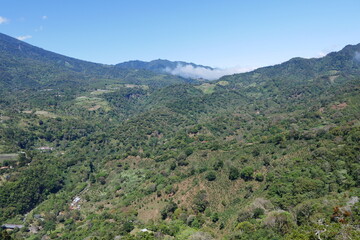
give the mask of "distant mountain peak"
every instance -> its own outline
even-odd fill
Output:
[[[117,68],[132,69],[143,69],[152,71],[158,73],[165,73],[192,79],[207,80],[216,80],[223,76],[232,74],[237,73],[246,72],[252,70],[252,69],[237,67],[221,69],[222,68],[214,68],[209,66],[199,65],[191,62],[177,61],[171,61],[164,59],[157,59],[149,62],[142,61],[138,60],[134,60],[121,63],[116,65]]]
[[[136,60],[132,60],[121,63],[114,65],[118,68],[137,69],[141,69],[150,70],[159,73],[168,73],[172,71],[180,66],[190,66],[193,68],[200,68],[210,70],[214,70],[214,68],[208,66],[200,65],[194,63],[181,61],[172,61],[164,59],[158,59],[147,62],[147,61]]]
[[[145,82],[153,86],[162,86],[177,83],[182,83],[193,82],[193,79],[186,79],[171,75],[164,72],[160,74],[149,70],[136,71],[130,68],[120,68],[114,65],[107,65],[85,61],[66,56],[42,49],[12,37],[0,33],[0,70],[2,77],[0,80],[0,88],[5,86],[9,88],[16,86],[19,87],[38,87],[63,84],[64,85],[85,85],[89,83],[89,80],[94,81],[94,79],[116,79],[123,82],[128,83],[145,84]]]
[[[304,84],[305,82],[327,77],[334,74],[335,71],[338,76],[341,72],[349,78],[360,75],[360,44],[348,45],[341,50],[336,52],[332,52],[321,58],[306,58],[296,57],[280,64],[259,68],[251,72],[245,73],[235,74],[232,76],[225,76],[219,80],[222,80],[237,82],[243,86],[249,86],[255,83],[274,82],[285,84]]]

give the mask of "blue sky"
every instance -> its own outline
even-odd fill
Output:
[[[284,0],[255,0],[251,1],[231,0],[114,0],[31,0],[0,0],[0,32],[15,37],[28,37],[25,41],[36,46],[72,57],[95,62],[111,64],[137,59],[147,61],[157,59],[181,60],[216,67],[236,67],[245,69],[276,64],[294,57],[318,57],[331,51],[339,50],[348,44],[360,43],[359,18],[360,0],[344,0],[338,1],[326,0],[304,0],[300,1]]]

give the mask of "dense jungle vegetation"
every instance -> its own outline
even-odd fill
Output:
[[[360,45],[347,46],[342,50],[317,59],[295,58],[279,65],[257,69],[251,72],[223,77],[216,81],[208,82],[186,79],[151,70],[151,66],[144,68],[104,65],[80,61],[43,50],[1,34],[0,45],[0,224],[17,224],[25,227],[1,231],[0,239],[254,239],[293,240],[300,239],[360,239],[360,58]]]

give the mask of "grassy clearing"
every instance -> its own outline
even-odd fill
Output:
[[[36,111],[35,114],[38,115],[39,115],[52,118],[56,118],[58,116],[50,112],[46,111]]]
[[[13,160],[17,159],[18,155],[17,153],[12,153],[8,154],[0,154],[0,163],[5,160]]]
[[[219,81],[218,83],[214,84],[208,83],[204,83],[198,86],[196,86],[194,87],[200,90],[205,94],[212,94],[215,90],[216,85],[226,86],[229,85],[229,82],[225,81]]]
[[[220,81],[216,84],[223,86],[225,86],[229,85],[229,82],[228,81]]]
[[[100,108],[104,110],[104,111],[108,111],[111,110],[111,109],[108,104],[104,99],[96,97],[92,97],[83,96],[76,98],[75,104],[80,107],[88,109],[90,111],[94,111],[100,109]]]
[[[92,95],[100,95],[106,93],[113,92],[110,90],[102,89],[98,89],[90,93]]]
[[[10,117],[6,116],[0,116],[0,123],[2,121],[6,121],[12,119]]]
[[[205,83],[204,84],[194,87],[200,90],[205,94],[211,94],[215,91],[214,89],[216,85],[215,84]]]
[[[148,90],[149,88],[149,86],[148,85],[144,85],[130,84],[123,84],[117,83],[119,84],[114,84],[108,85],[107,84],[106,89],[110,90],[114,90],[122,88],[140,88],[144,90]]]
[[[126,88],[140,88],[144,90],[148,90],[150,88],[146,85],[142,85],[128,84],[124,84],[126,85],[122,85]]]
[[[22,113],[31,114],[33,113],[39,116],[42,116],[50,118],[55,118],[58,116],[53,113],[47,111],[41,110],[33,111],[35,110],[26,110],[21,112],[24,112]]]

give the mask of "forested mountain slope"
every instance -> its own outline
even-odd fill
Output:
[[[360,69],[360,44],[355,45],[348,45],[338,52],[334,52],[330,53],[324,57],[320,58],[305,59],[303,58],[294,58],[281,64],[262,68],[260,68],[252,72],[241,74],[236,74],[231,77],[227,76],[223,77],[230,81],[240,82],[244,84],[250,84],[271,81],[275,81],[282,84],[299,84],[306,85],[307,82],[315,78],[324,77],[328,77],[331,81],[342,74],[348,76],[358,76]]]
[[[39,239],[45,236],[54,239],[186,239],[359,239],[360,198],[360,150],[360,82],[358,54],[360,45],[355,45],[318,59],[294,59],[279,65],[259,69],[249,73],[226,76],[214,82],[191,84],[177,84],[155,88],[143,81],[132,84],[114,81],[97,83],[75,91],[59,87],[56,91],[48,89],[13,90],[17,95],[3,95],[0,104],[0,180],[0,223],[23,224],[25,228],[2,234],[17,238]]]
[[[21,88],[58,87],[62,88],[69,87],[85,87],[89,85],[101,81],[117,80],[119,82],[134,84],[151,84],[158,86],[180,83],[191,82],[191,80],[174,76],[164,73],[156,73],[142,69],[119,68],[114,65],[106,65],[84,61],[54,53],[31,45],[24,42],[0,33],[0,83],[3,89],[11,90],[13,88]]]

